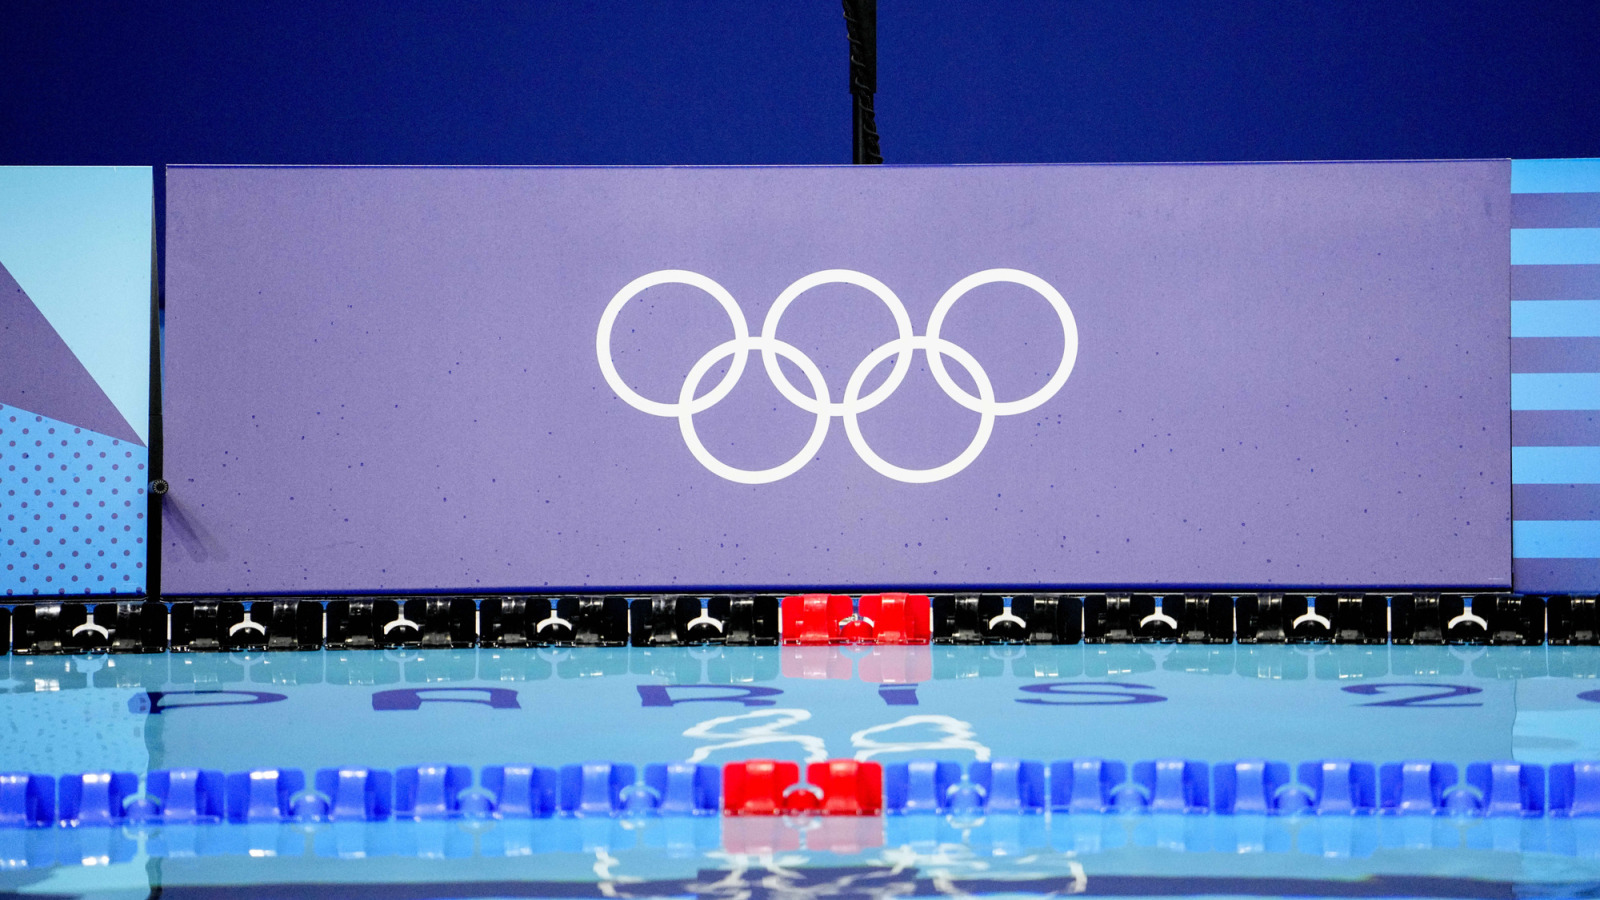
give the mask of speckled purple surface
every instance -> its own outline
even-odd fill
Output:
[[[169,593],[600,587],[886,585],[1508,585],[1510,573],[1507,162],[1208,166],[660,169],[377,169],[175,168],[168,173],[165,589]],[[1081,348],[1066,387],[1031,414],[999,418],[987,448],[965,472],[930,485],[899,484],[866,467],[835,420],[817,458],[787,480],[752,487],[721,480],[690,457],[675,421],[635,411],[606,386],[595,357],[595,331],[606,302],[629,280],[659,268],[692,269],[717,280],[737,298],[754,330],[782,288],[817,269],[852,268],[881,279],[903,299],[920,334],[939,295],[963,276],[992,266],[1026,269],[1061,289],[1076,316]],[[731,333],[716,303],[686,288],[658,287],[627,306],[616,329],[617,364],[632,386],[655,400],[674,400],[689,365]],[[1000,285],[973,293],[952,313],[945,333],[980,361],[1004,400],[1042,385],[1061,353],[1060,328],[1042,300]],[[905,385],[861,422],[875,451],[901,466],[936,466],[964,448],[978,420],[936,388],[920,354]],[[773,466],[799,449],[815,419],[783,399],[754,362],[729,398],[695,420],[709,448],[735,466]],[[829,287],[804,296],[784,319],[783,337],[815,358],[837,399],[855,363],[894,334],[884,307],[860,289]]]

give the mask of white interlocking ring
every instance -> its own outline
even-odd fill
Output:
[[[659,270],[634,279],[615,295],[602,314],[597,337],[597,351],[602,372],[609,386],[627,403],[637,409],[655,416],[676,417],[681,413],[679,404],[661,403],[647,399],[631,389],[616,370],[610,347],[610,340],[615,320],[627,302],[648,288],[664,284],[683,284],[698,288],[709,294],[721,304],[732,322],[736,341],[749,338],[748,326],[741,309],[731,293],[710,278],[688,270]],[[713,390],[693,403],[692,412],[701,412],[721,401],[736,385],[748,360],[748,350],[738,354],[728,372]]]
[[[899,481],[911,483],[929,483],[950,477],[967,467],[981,452],[992,433],[996,414],[986,409],[980,413],[980,423],[973,440],[964,451],[951,461],[931,469],[917,470],[895,466],[884,460],[870,448],[860,430],[855,402],[868,374],[880,363],[891,354],[922,348],[932,359],[946,352],[965,368],[975,381],[981,400],[991,408],[995,405],[992,385],[983,369],[964,348],[934,336],[898,338],[873,350],[853,372],[846,386],[843,418],[847,436],[860,457],[875,471]]]
[[[793,346],[763,335],[758,337],[748,336],[721,344],[700,358],[692,367],[682,386],[677,407],[680,430],[691,454],[708,470],[727,480],[747,484],[763,484],[780,480],[796,472],[811,460],[822,446],[831,420],[826,383],[820,370],[810,358]],[[811,404],[818,418],[812,434],[800,452],[783,464],[766,470],[743,470],[723,463],[706,449],[694,429],[693,416],[698,407],[692,402],[694,392],[707,371],[723,358],[735,355],[742,361],[753,348],[765,353],[774,352],[796,363],[811,383],[816,396]]]
[[[850,270],[823,270],[799,279],[782,292],[769,310],[762,329],[763,337],[774,339],[782,316],[790,304],[804,292],[823,284],[844,283],[863,287],[879,297],[889,309],[895,321],[898,342],[909,340],[913,335],[909,314],[900,299],[886,286],[875,278]],[[895,391],[908,373],[913,352],[908,344],[899,352],[889,376],[875,391],[858,401],[858,412],[873,408]],[[812,400],[794,388],[779,365],[775,354],[763,350],[763,362],[768,376],[786,399],[808,412],[817,412]],[[842,401],[827,409],[830,415],[842,416],[847,412]]]
[[[1044,386],[1033,394],[1015,401],[987,404],[969,394],[949,376],[944,366],[941,353],[931,347],[928,352],[930,369],[942,389],[964,407],[980,413],[990,410],[997,415],[1014,415],[1035,409],[1055,395],[1067,381],[1075,364],[1078,346],[1078,334],[1074,316],[1064,297],[1051,285],[1036,275],[1016,269],[996,268],[975,273],[957,282],[937,302],[928,322],[926,333],[931,340],[938,341],[948,311],[967,293],[974,288],[996,282],[1015,283],[1031,289],[1046,299],[1061,320],[1064,342],[1062,357],[1054,373]]]
[[[790,476],[805,466],[820,450],[833,417],[842,417],[848,438],[861,459],[875,471],[896,481],[928,484],[954,476],[976,460],[992,435],[996,418],[1034,410],[1059,392],[1073,371],[1078,349],[1077,327],[1071,309],[1058,290],[1038,276],[1017,269],[995,268],[968,275],[948,289],[935,305],[924,336],[915,335],[903,303],[885,284],[870,276],[846,268],[820,271],[797,280],[780,294],[768,312],[760,336],[752,336],[736,299],[716,281],[692,271],[670,269],[649,273],[628,283],[609,301],[600,319],[596,348],[602,375],[621,400],[644,413],[677,419],[688,450],[703,467],[726,480],[747,484],[771,483]],[[674,402],[652,401],[630,388],[617,371],[611,350],[611,333],[624,305],[646,289],[664,284],[682,284],[700,289],[719,302],[732,323],[734,337],[712,348],[691,367]],[[969,352],[940,335],[949,310],[973,288],[997,282],[1015,283],[1040,294],[1057,314],[1063,329],[1063,355],[1053,374],[1039,390],[1018,400],[998,401],[986,371]],[[716,405],[733,390],[746,367],[751,350],[759,352],[769,378],[784,397],[799,408],[817,416],[816,426],[800,451],[781,465],[761,470],[740,469],[720,461],[707,450],[695,430],[693,416]],[[978,429],[969,445],[953,461],[928,469],[907,469],[887,462],[869,446],[860,430],[859,416],[884,402],[904,381],[916,349],[925,353],[936,382],[953,401],[981,415]],[[808,355],[776,336],[783,314],[796,298],[815,287],[835,283],[850,284],[869,290],[887,306],[895,322],[897,337],[873,350],[852,372],[841,400],[832,403],[822,371]],[[974,396],[949,376],[943,357],[952,357],[971,376],[978,393]],[[695,396],[705,375],[723,359],[731,359],[727,374],[705,395]],[[870,372],[892,355],[895,359],[888,377],[873,392],[861,395]],[[779,356],[797,364],[811,386],[810,395],[795,387],[780,367]]]

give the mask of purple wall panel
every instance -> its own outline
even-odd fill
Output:
[[[169,593],[690,586],[1146,584],[1506,585],[1509,581],[1508,164],[1495,162],[1209,166],[691,169],[355,169],[181,168],[168,171],[165,589]],[[725,286],[754,334],[785,287],[818,270],[851,269],[877,279],[903,302],[912,335],[923,335],[940,295],[967,275],[1003,266],[1035,275],[1069,304],[1079,344],[1070,378],[1033,410],[994,416],[988,441],[963,470],[928,484],[903,483],[868,467],[840,416],[807,412],[777,390],[755,352],[731,392],[691,420],[707,451],[731,466],[761,470],[790,458],[827,422],[816,457],[772,484],[741,484],[719,477],[689,453],[678,419],[649,415],[624,402],[602,376],[595,345],[603,310],[625,284],[659,269],[691,270]],[[1032,394],[1062,368],[1063,321],[1039,295],[1012,283],[977,287],[952,308],[941,332],[955,382],[975,390],[959,351],[985,373],[999,402]],[[725,311],[705,293],[680,284],[651,288],[620,307],[611,347],[622,380],[649,400],[674,404],[690,367],[733,334]],[[919,349],[897,390],[878,392],[888,361],[867,377],[861,393],[883,399],[858,417],[862,444],[896,467],[924,470],[958,458],[983,423],[937,383]],[[802,391],[810,382],[793,360],[809,360],[836,404],[859,363],[896,333],[888,308],[864,288],[831,283],[804,293],[787,309],[777,336],[796,349],[782,366]],[[710,365],[699,392],[721,383],[724,367]]]

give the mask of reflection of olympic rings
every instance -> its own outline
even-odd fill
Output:
[[[706,469],[727,480],[747,484],[771,483],[793,475],[819,452],[833,417],[841,417],[851,445],[867,465],[884,476],[903,482],[926,483],[947,479],[970,465],[987,445],[997,416],[1016,415],[1037,408],[1059,392],[1072,372],[1078,349],[1077,327],[1071,310],[1059,291],[1038,276],[1015,269],[996,268],[979,272],[957,281],[936,303],[923,336],[914,335],[907,311],[898,297],[879,280],[858,272],[840,269],[819,271],[795,281],[777,297],[767,315],[760,335],[753,336],[737,302],[727,290],[709,277],[685,270],[659,270],[632,280],[611,299],[601,316],[596,344],[599,366],[607,383],[625,403],[647,414],[678,419],[681,433],[690,452]],[[970,353],[939,334],[951,307],[973,288],[999,282],[1019,284],[1041,294],[1061,320],[1064,340],[1062,359],[1044,386],[1019,400],[997,401],[988,374]],[[674,403],[650,400],[629,387],[617,371],[611,350],[611,333],[624,305],[646,289],[663,284],[682,284],[703,290],[722,306],[733,326],[734,338],[711,349],[690,368]],[[693,416],[712,407],[732,392],[746,367],[751,350],[759,351],[768,377],[787,400],[818,418],[811,434],[799,452],[781,465],[761,470],[738,469],[712,456],[696,433]],[[925,352],[934,378],[944,392],[963,407],[981,415],[975,438],[954,460],[929,469],[905,469],[885,461],[865,442],[858,417],[885,401],[904,381],[916,350]],[[835,283],[851,284],[869,290],[887,306],[895,322],[897,337],[871,351],[852,373],[840,401],[833,402],[820,368],[804,352],[775,336],[784,312],[800,295],[817,286]],[[947,355],[965,370],[977,389],[976,397],[951,378],[944,361]],[[870,373],[892,356],[895,360],[885,381],[865,396],[861,394]],[[729,371],[704,395],[695,395],[709,370],[727,358]],[[797,365],[809,384],[809,393],[794,386],[778,363],[780,356]]]

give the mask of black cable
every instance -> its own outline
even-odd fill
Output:
[[[853,164],[882,164],[880,139],[876,126],[873,100],[876,88],[876,0],[842,0],[850,49],[850,91],[854,100],[853,151]]]
[[[157,600],[161,593],[162,516],[164,494],[168,486],[164,478],[163,369],[162,263],[164,258],[165,183],[163,167],[154,165],[154,199],[152,211],[151,292],[149,347],[149,409],[147,451],[146,526],[146,597]]]

